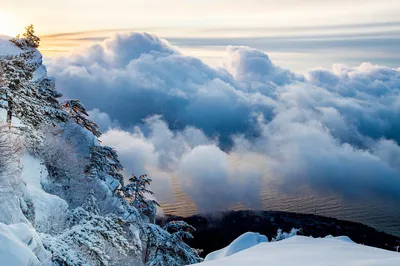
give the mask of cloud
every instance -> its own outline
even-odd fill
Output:
[[[90,119],[94,121],[98,124],[101,131],[104,132],[112,128],[118,128],[119,126],[118,122],[114,120],[112,120],[110,116],[106,113],[100,111],[100,110],[96,108],[89,111],[88,112]]]
[[[159,116],[154,116],[145,120],[143,125],[135,128],[133,133],[115,129],[107,131],[101,138],[104,144],[115,147],[118,151],[123,163],[126,167],[125,171],[126,177],[132,172],[137,174],[148,173],[153,180],[152,189],[159,200],[173,201],[173,189],[169,180],[173,177],[178,177],[183,191],[194,200],[199,211],[208,211],[221,210],[233,207],[238,201],[250,207],[256,207],[260,205],[259,198],[259,189],[263,173],[247,160],[239,160],[239,163],[233,164],[233,155],[220,149],[216,140],[208,138],[200,129],[188,127],[181,131],[171,131],[165,121]]]
[[[229,46],[220,68],[212,68],[195,58],[182,55],[178,48],[153,35],[134,33],[116,36],[70,57],[51,61],[49,72],[56,77],[58,86],[67,98],[80,98],[91,111],[91,116],[105,129],[111,128],[102,137],[103,143],[117,148],[127,172],[148,173],[154,178],[153,188],[157,194],[173,200],[169,179],[179,177],[183,191],[195,201],[198,210],[203,211],[231,208],[239,203],[254,209],[259,207],[260,188],[266,184],[276,187],[290,194],[296,187],[307,186],[316,194],[334,193],[345,199],[370,199],[377,197],[398,201],[400,197],[400,119],[400,69],[392,68],[365,63],[355,67],[336,64],[331,69],[315,68],[302,75],[276,66],[265,53],[243,46]]]
[[[268,55],[260,51],[247,47],[227,46],[227,56],[223,65],[233,76],[238,82],[257,82],[265,84],[271,83],[277,85],[283,85],[296,80],[303,80],[302,77],[291,72],[274,65],[268,56]]]
[[[195,58],[185,56],[165,41],[153,35],[136,33],[129,35],[117,35],[101,44],[92,46],[78,54],[52,61],[49,66],[49,71],[57,78],[58,86],[66,98],[78,98],[82,100],[88,109],[96,108],[108,114],[113,119],[117,120],[121,127],[126,128],[141,122],[143,118],[157,114],[162,114],[170,127],[176,129],[183,129],[187,124],[200,128],[209,136],[219,136],[222,143],[229,143],[229,136],[234,133],[241,132],[245,129],[250,129],[249,124],[253,123],[250,113],[261,112],[267,116],[271,116],[274,105],[274,100],[261,93],[250,93],[237,82],[227,70],[212,68]],[[279,76],[282,71],[277,67],[270,65],[269,75],[276,75],[276,80],[281,83],[288,82],[288,75]],[[268,56],[258,58],[259,64],[271,64]],[[242,57],[250,57],[252,53],[243,53]],[[243,48],[235,54],[246,50]],[[248,132],[249,136],[256,132]]]

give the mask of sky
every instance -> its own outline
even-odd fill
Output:
[[[42,51],[46,56],[51,57],[65,54],[78,47],[103,40],[116,32],[145,31],[167,38],[172,44],[179,46],[185,54],[198,57],[210,64],[217,65],[227,45],[246,45],[265,51],[277,62],[284,66],[301,71],[317,64],[326,67],[333,63],[345,61],[350,64],[358,64],[364,61],[373,61],[392,66],[399,60],[400,21],[398,17],[400,10],[400,2],[395,0],[355,0],[351,1],[339,0],[326,0],[322,1],[312,0],[285,0],[281,1],[265,0],[249,0],[245,1],[233,0],[200,1],[188,0],[139,1],[127,0],[103,1],[86,0],[56,1],[43,0],[33,1],[24,1],[3,0],[0,15],[0,34],[13,35],[22,30],[24,26],[33,23],[42,39]]]

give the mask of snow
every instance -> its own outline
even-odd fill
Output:
[[[49,194],[42,189],[42,183],[46,182],[48,174],[46,168],[41,164],[39,160],[28,154],[24,154],[21,161],[23,166],[21,177],[26,182],[27,188],[35,207],[35,223],[38,230],[46,228],[54,227],[56,222],[61,222],[62,218],[67,214],[68,208],[67,202],[55,195]]]
[[[276,242],[262,243],[227,257],[201,263],[194,265],[203,266],[241,266],[245,265],[249,266],[268,265],[293,266],[319,266],[323,265],[336,266],[400,266],[400,253],[385,250],[357,244],[353,242],[347,237],[314,238],[302,236],[295,236]]]
[[[0,209],[0,223],[10,224],[13,223],[29,223],[22,211],[20,207],[20,200],[17,194],[12,185],[5,181],[1,182],[0,191],[0,202],[1,200]]]
[[[51,265],[50,261],[45,262],[50,255],[50,253],[44,249],[40,239],[36,232],[26,224],[22,223],[17,224],[7,225],[0,223],[0,264],[10,266],[23,266],[21,265],[40,266]]]
[[[215,260],[221,258],[230,256],[240,251],[247,249],[256,245],[262,242],[268,242],[268,238],[265,236],[258,233],[248,232],[244,234],[243,234],[236,239],[228,246],[220,250],[215,251],[211,253],[206,256],[205,261]]]
[[[22,51],[21,49],[9,41],[11,38],[11,37],[3,35],[0,35],[0,56],[11,55],[16,55],[21,53]]]
[[[21,206],[20,202],[22,194],[23,189],[19,183],[19,172],[17,171],[11,174],[13,176],[0,177],[0,223],[10,224],[15,223],[29,223],[29,222],[24,215],[20,207]],[[0,109],[0,122],[6,121],[6,109]],[[18,118],[14,118],[13,122],[17,126],[23,125]],[[1,37],[0,35],[0,47],[1,45]]]
[[[34,52],[34,56],[32,60],[32,62],[37,64],[39,66],[38,67],[33,74],[32,80],[38,82],[42,80],[43,78],[47,77],[47,71],[46,67],[42,64],[42,56],[40,52],[36,49],[29,48],[28,50],[23,50],[21,49],[13,43],[9,41],[12,37],[3,35],[0,35],[0,56],[10,56],[17,55],[21,53],[29,50],[33,50]]]

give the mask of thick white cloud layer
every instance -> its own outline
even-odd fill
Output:
[[[165,193],[168,181],[172,176],[179,176],[183,190],[193,199],[201,212],[231,207],[239,202],[253,208],[259,207],[259,191],[262,183],[267,182],[288,191],[294,186],[307,185],[317,193],[335,192],[345,198],[384,197],[391,200],[400,200],[400,94],[400,70],[366,63],[356,67],[334,65],[331,70],[316,68],[303,75],[294,73],[274,65],[265,53],[246,47],[228,47],[220,69],[211,68],[196,58],[184,56],[166,41],[149,34],[132,33],[127,35],[118,35],[69,57],[52,61],[48,70],[57,78],[58,86],[67,98],[80,98],[103,129],[109,129],[102,137],[103,143],[116,147],[128,172],[148,173],[155,179],[153,187],[157,194],[172,200],[171,194]]]

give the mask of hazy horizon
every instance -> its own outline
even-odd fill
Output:
[[[42,37],[41,49],[46,57],[67,55],[76,48],[93,43],[98,43],[116,33],[123,32],[148,32],[169,40],[171,44],[179,46],[181,51],[187,55],[199,58],[209,64],[217,66],[228,45],[240,45],[249,46],[266,52],[278,65],[298,71],[304,71],[312,67],[318,66],[329,68],[335,63],[343,63],[351,65],[357,65],[363,62],[369,62],[395,67],[400,58],[400,22],[398,15],[400,8],[398,1],[389,0],[377,1],[370,0],[366,1],[322,1],[308,0],[304,1],[286,0],[277,2],[269,0],[231,1],[224,0],[212,1],[186,1],[180,0],[152,1],[133,1],[121,0],[101,2],[90,0],[84,2],[75,0],[66,2],[49,1],[45,0],[16,2],[11,0],[4,0],[0,13],[0,34],[16,35],[28,24],[34,24],[38,35]]]

